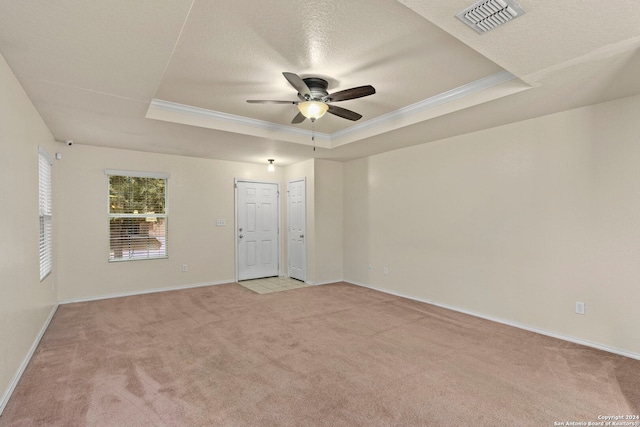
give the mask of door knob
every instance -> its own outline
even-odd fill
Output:
[[[241,235],[240,233],[239,238],[242,239],[243,237],[242,233]]]
[[[304,238],[304,234],[300,234],[300,238]]]

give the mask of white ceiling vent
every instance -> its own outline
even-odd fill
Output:
[[[481,34],[506,23],[511,20],[525,13],[524,9],[513,0],[482,0],[464,10],[456,15],[459,19],[479,33]]]

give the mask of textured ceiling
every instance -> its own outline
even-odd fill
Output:
[[[303,2],[280,1],[269,3],[270,7],[255,7],[255,0],[233,0],[221,14],[219,2],[195,2],[154,98],[287,125],[298,111],[293,105],[265,105],[247,104],[245,99],[297,100],[296,92],[282,76],[283,71],[292,72],[304,77],[324,77],[329,83],[329,92],[370,84],[377,89],[379,95],[344,102],[339,105],[356,110],[367,120],[398,109],[499,71],[499,67],[399,3],[386,0]],[[328,116],[316,124],[318,131],[332,133],[352,125],[349,120]]]
[[[526,13],[511,22],[481,36],[454,17],[473,2],[454,0],[331,0],[319,3],[307,1],[199,0],[96,1],[78,0],[0,0],[0,50],[57,140],[73,139],[77,143],[202,157],[261,163],[273,157],[280,166],[313,157],[346,160],[599,102],[640,93],[640,4],[635,0],[617,1],[615,7],[605,9],[596,1],[520,0]],[[294,105],[248,104],[247,99],[297,100],[296,92],[282,76],[284,71],[327,79],[331,92],[371,83],[377,94],[336,104],[364,115],[357,123],[327,114],[315,123],[317,151],[311,150],[312,125],[307,121],[298,125],[290,124],[297,111]]]

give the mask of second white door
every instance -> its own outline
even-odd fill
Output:
[[[288,209],[287,213],[288,223],[288,276],[305,282],[306,278],[306,184],[305,178],[289,182],[287,190],[288,198]]]

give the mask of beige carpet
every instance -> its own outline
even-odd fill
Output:
[[[556,423],[597,421],[600,415],[640,414],[640,361],[618,356],[348,284],[340,283],[261,295],[235,284],[231,284],[60,306],[0,420],[2,426],[407,426],[552,426]]]

